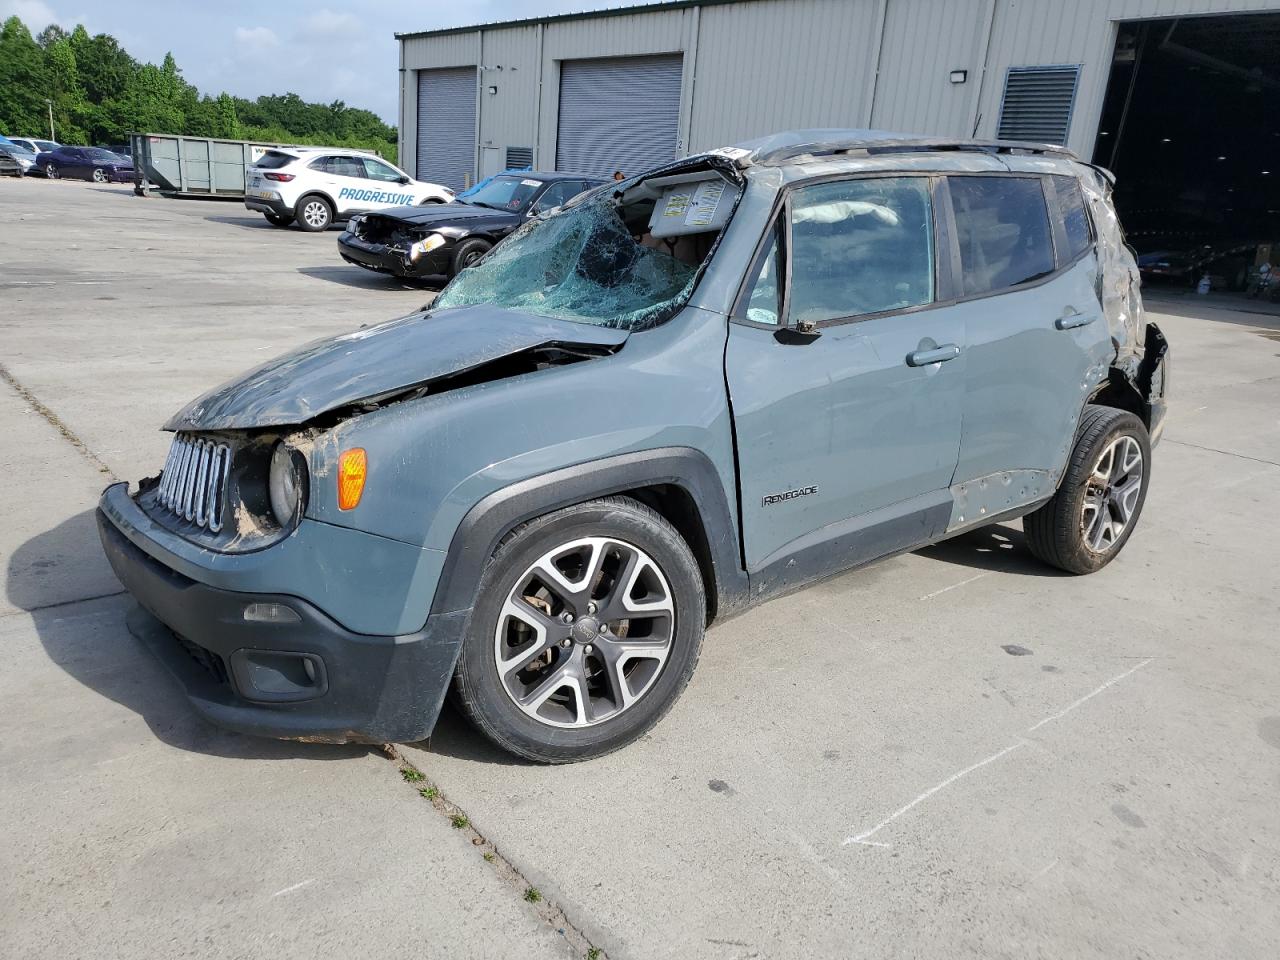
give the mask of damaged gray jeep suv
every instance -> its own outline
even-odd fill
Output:
[[[988,524],[1021,517],[1031,552],[1071,573],[1092,573],[1111,561],[1134,533],[1166,407],[1165,338],[1143,318],[1137,270],[1109,201],[1110,175],[1057,148],[1009,142],[945,142],[864,131],[801,131],[693,156],[584,195],[525,226],[450,283],[427,311],[303,347],[197,399],[165,425],[176,436],[159,476],[106,488],[98,517],[104,548],[119,578],[139,601],[129,625],[178,675],[196,711],[214,722],[247,733],[321,741],[419,740],[431,732],[448,688],[477,727],[503,749],[541,762],[596,757],[638,738],[670,708],[693,674],[705,626],[809,581]]]

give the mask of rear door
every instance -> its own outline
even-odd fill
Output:
[[[924,176],[891,176],[831,181],[795,188],[758,257],[730,330],[725,364],[738,449],[743,536],[749,571],[778,568],[782,577],[797,577],[879,556],[928,540],[950,515],[948,487],[958,458],[964,383],[963,321],[945,305],[951,259],[936,259],[933,252],[948,241],[933,215],[934,180]]]
[[[1013,507],[1052,492],[1051,484],[1065,462],[1084,399],[1113,352],[1096,289],[1097,267],[1087,215],[1074,178],[1064,178],[1061,202],[1052,176],[985,175],[950,175],[948,182],[957,240],[961,303],[955,308],[964,321],[968,339],[963,431],[955,484],[993,478],[1005,493],[986,507]],[[1061,214],[1068,209],[1070,226]]]

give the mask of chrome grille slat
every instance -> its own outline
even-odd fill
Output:
[[[175,516],[215,533],[222,529],[226,510],[227,481],[231,460],[231,451],[227,444],[179,433],[171,443],[157,490],[157,503]]]

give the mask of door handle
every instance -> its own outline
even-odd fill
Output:
[[[961,351],[957,344],[945,344],[931,349],[920,349],[912,352],[907,355],[906,361],[909,366],[918,367],[952,360],[959,356]]]
[[[1084,326],[1093,322],[1096,318],[1096,314],[1083,314],[1072,312],[1058,318],[1055,322],[1055,327],[1059,330],[1066,330]]]

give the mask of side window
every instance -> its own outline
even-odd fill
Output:
[[[831,182],[797,189],[791,197],[791,281],[787,321],[812,323],[902,309],[931,302],[934,297],[933,223],[928,179],[920,176]]]
[[[780,324],[782,284],[781,276],[782,264],[778,241],[780,226],[774,225],[759,270],[755,278],[745,309],[746,320],[757,323],[775,325]]]
[[[332,174],[336,173],[334,162],[335,158],[329,157],[321,157],[308,164],[309,168],[318,172],[326,174]],[[260,162],[259,166],[263,166]]]
[[[551,209],[564,203],[581,192],[583,184],[579,181],[560,181],[550,185],[543,193],[536,203],[535,208],[539,212]]]
[[[1039,178],[971,176],[953,176],[949,180],[961,260],[963,294],[972,295],[996,291],[1030,281],[1053,272],[1055,268],[1054,251],[1043,189]]]
[[[401,174],[384,162],[371,158],[363,158],[364,174],[370,179],[386,182],[399,183]]]
[[[1058,215],[1064,227],[1067,240],[1067,249],[1061,259],[1065,262],[1072,260],[1091,247],[1093,237],[1090,224],[1079,182],[1075,177],[1054,174],[1051,178],[1053,183]]]
[[[332,172],[339,176],[365,179],[365,167],[360,158],[339,156],[331,158],[332,165]]]

